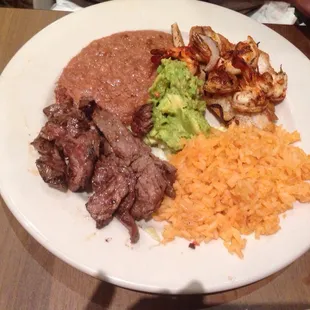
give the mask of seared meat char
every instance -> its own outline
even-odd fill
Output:
[[[61,147],[65,156],[68,160],[67,174],[68,176],[68,186],[70,190],[74,192],[88,189],[88,185],[90,185],[91,179],[93,174],[94,166],[96,161],[99,156],[99,151],[100,139],[98,133],[96,129],[91,129],[86,132],[81,134],[74,139],[70,134],[57,142],[57,145]]]
[[[116,157],[114,153],[111,153],[106,156],[101,156],[100,160],[97,162],[92,182],[94,193],[90,198],[86,205],[89,212],[97,224],[97,227],[102,227],[109,222],[114,214],[115,213],[117,217],[128,229],[133,243],[139,240],[139,232],[136,224],[130,213],[131,208],[135,200],[135,192],[136,178],[131,168],[126,166],[125,162],[121,159]],[[110,186],[112,182],[119,192],[111,192]],[[114,203],[110,204],[111,196]],[[122,194],[122,200],[119,199]]]
[[[134,137],[132,134],[120,120],[116,117],[107,111],[96,108],[93,115],[93,120],[96,125],[103,134],[105,138],[111,147],[116,156],[123,159],[128,163],[130,163],[144,153],[150,153],[151,149],[146,145],[142,143],[139,139]]]
[[[170,182],[167,178],[165,172],[162,167],[157,161],[162,162],[150,154],[146,154],[141,156],[133,162],[131,167],[137,176],[136,195],[136,200],[131,212],[134,218],[137,220],[145,219],[148,220],[151,216],[154,211],[158,209],[162,201],[166,191],[170,194]],[[171,170],[171,174],[175,175],[175,170]],[[172,176],[172,180],[176,177]],[[169,190],[166,189],[169,187]],[[173,193],[170,195],[173,196]]]
[[[125,171],[127,168],[123,165],[122,161],[113,154],[106,156],[101,156],[96,165],[94,174],[92,179],[92,183],[94,194],[90,198],[87,204],[87,208],[91,215],[96,221],[98,227],[103,226],[105,221],[110,219],[123,200],[127,195],[129,191],[128,183],[130,182],[127,179],[128,175]],[[109,188],[111,184],[116,188],[119,190],[113,193]],[[97,199],[106,193],[108,197]],[[100,217],[97,216],[100,212]],[[98,210],[99,212],[92,212]],[[98,202],[100,206],[97,206]],[[112,200],[112,205],[110,202]]]
[[[127,182],[125,176],[119,173],[116,173],[105,183],[103,187],[96,191],[89,199],[86,205],[88,211],[92,217],[96,222],[97,228],[102,228],[106,223],[112,219],[112,217],[119,206],[124,197],[125,198],[129,191]]]
[[[36,165],[41,176],[43,180],[51,186],[59,190],[66,191],[67,189],[66,166],[65,161],[61,157],[56,155],[57,153],[53,154],[57,156],[44,155],[37,159]]]
[[[44,114],[48,117],[48,121],[41,130],[37,139],[34,140],[33,145],[42,156],[36,162],[40,174],[45,182],[54,187],[55,180],[62,179],[61,185],[62,189],[68,188],[72,191],[80,191],[88,189],[91,179],[93,173],[94,165],[99,155],[100,136],[96,128],[91,125],[83,113],[70,104],[54,104],[44,109]],[[59,154],[56,161],[55,156],[42,154],[42,144],[53,146],[53,151]],[[38,141],[41,141],[39,145]]]
[[[54,104],[44,109],[44,114],[48,117],[48,121],[42,129],[41,128],[40,136],[49,141],[54,141],[64,137],[69,136],[74,138],[87,131],[90,129],[90,125],[88,121],[83,112],[77,109],[70,104],[64,105]]]
[[[145,219],[149,219],[152,213],[159,208],[165,194],[174,197],[174,191],[172,186],[173,182],[174,184],[176,169],[167,162],[162,161],[151,154],[151,149],[140,140],[134,137],[128,129],[115,117],[110,113],[99,108],[94,111],[93,118],[94,122],[110,144],[114,154],[120,158],[125,159],[124,163],[131,167],[137,178],[137,182],[135,186],[136,198],[131,211],[132,216],[137,220]]]
[[[55,147],[54,143],[43,138],[39,135],[31,144],[38,152],[41,155],[49,155],[53,153],[55,149]]]
[[[79,111],[75,109],[73,111],[72,107],[72,104],[68,103],[69,104],[53,104],[44,108],[43,111],[43,112],[49,120],[50,120],[58,116],[61,116],[69,114],[70,112],[75,111],[78,113],[79,113]]]
[[[64,158],[57,148],[55,147],[54,143],[44,139],[41,137],[37,137],[32,143],[33,147],[38,151],[41,156],[36,162],[36,165],[41,176],[44,181],[50,185],[50,186],[63,191],[67,191],[67,187],[66,164]]]
[[[147,103],[138,108],[133,115],[133,119],[131,125],[132,132],[133,132],[135,136],[142,137],[146,136],[147,133],[150,132],[153,127],[153,117],[152,119],[153,104],[151,103]]]
[[[39,135],[32,143],[41,156],[36,163],[42,179],[51,186],[61,190],[82,191],[92,189],[93,191],[86,205],[87,210],[95,221],[97,228],[101,228],[109,223],[115,217],[128,229],[132,244],[139,240],[139,232],[135,220],[149,219],[154,211],[159,208],[165,194],[173,198],[175,194],[173,187],[176,171],[169,163],[161,160],[151,154],[151,148],[145,145],[141,140],[134,136],[118,118],[109,112],[92,106],[79,109],[70,103],[63,104],[54,104],[44,109],[44,113],[47,117],[48,121],[41,130]]]

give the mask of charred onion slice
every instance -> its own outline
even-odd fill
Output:
[[[221,121],[227,124],[231,122],[235,117],[236,116],[232,114],[234,113],[229,114],[231,113],[224,112],[223,107],[219,104],[213,104],[208,106],[208,109],[216,115],[219,119]]]
[[[211,55],[210,60],[205,69],[206,72],[208,72],[212,70],[216,65],[220,57],[220,52],[218,47],[216,43],[211,38],[207,36],[202,36],[203,39],[209,47],[211,51]]]
[[[235,117],[235,113],[231,105],[232,97],[231,95],[210,95],[205,98],[205,99],[207,103],[207,107],[213,112],[223,121],[226,123],[228,123]]]
[[[212,70],[216,65],[220,57],[220,52],[217,44],[214,40],[207,36],[194,33],[192,36],[192,45],[196,52],[197,58],[200,62],[206,63],[205,71],[208,72]]]

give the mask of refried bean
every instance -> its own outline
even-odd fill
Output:
[[[172,46],[172,38],[170,34],[164,32],[148,30],[141,31],[130,31],[118,33],[96,40],[92,42],[70,61],[63,71],[59,79],[55,92],[57,102],[60,103],[71,101],[78,105],[82,105],[91,101],[95,101],[98,105],[119,117],[123,123],[127,125],[131,123],[133,113],[138,107],[146,103],[148,99],[148,90],[154,80],[156,73],[154,66],[151,62],[150,50],[160,48],[167,48]]]

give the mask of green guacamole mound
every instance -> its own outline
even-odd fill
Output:
[[[158,75],[149,91],[150,96],[150,100],[153,104],[153,121],[154,125],[152,129],[148,134],[145,140],[146,143],[153,146],[160,146],[172,152],[180,151],[184,145],[184,139],[189,139],[200,133],[208,135],[210,127],[204,116],[206,104],[200,97],[203,82],[191,74],[184,62],[168,59],[164,59],[158,69]]]

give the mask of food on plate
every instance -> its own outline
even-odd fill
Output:
[[[81,191],[86,190],[91,180],[93,170],[95,163],[99,156],[100,137],[98,132],[88,120],[83,111],[79,110],[70,104],[54,104],[43,109],[43,111],[48,119],[46,123],[42,128],[38,137],[31,143],[41,156],[36,162],[37,167],[43,180],[51,186],[62,190]]]
[[[197,46],[195,40],[201,36],[205,40],[209,42],[209,38],[210,39],[217,44],[213,45],[211,44],[213,43],[207,44],[209,49],[210,57],[214,57],[214,55],[218,55],[218,54],[222,57],[227,53],[232,50],[232,49],[234,45],[226,38],[220,34],[215,32],[210,26],[193,26],[190,30],[189,37],[190,35],[189,41],[189,45],[196,46],[196,48],[200,49],[204,47],[199,44]]]
[[[254,233],[257,238],[276,233],[280,228],[280,215],[291,208],[295,201],[310,202],[310,157],[292,143],[300,140],[297,132],[289,133],[274,123],[277,119],[275,105],[285,100],[287,88],[287,74],[281,69],[277,73],[271,65],[269,55],[262,51],[251,36],[235,45],[208,26],[195,26],[190,29],[189,44],[185,46],[179,26],[175,23],[171,27],[172,35],[158,31],[130,31],[118,33],[92,42],[70,61],[61,74],[55,90],[56,103],[44,108],[47,121],[32,144],[39,154],[36,164],[42,179],[52,187],[64,191],[89,192],[89,199],[85,206],[99,229],[104,227],[115,217],[128,229],[132,244],[139,240],[139,232],[136,221],[153,219],[168,222],[163,233],[163,243],[171,242],[176,236],[188,239],[193,249],[203,241],[207,242],[221,238],[229,251],[242,257],[246,242],[242,235]],[[205,116],[207,106],[227,126],[227,130],[222,131],[211,128]],[[160,159],[154,155],[150,146],[158,147],[157,154],[163,151],[170,156],[170,162]],[[159,237],[152,226],[144,231],[158,241]]]
[[[231,123],[254,125],[260,128],[266,128],[272,126],[277,118],[274,107],[277,104],[283,101],[286,96],[287,84],[287,75],[281,68],[279,72],[275,71],[270,63],[269,55],[261,50],[258,45],[250,35],[246,40],[234,44],[230,42],[223,36],[215,32],[211,27],[203,26],[193,26],[190,31],[189,45],[185,46],[175,45],[175,47],[166,49],[159,49],[152,58],[153,63],[158,62],[158,58],[168,58],[177,59],[185,62],[191,72],[204,81],[205,100],[209,109],[223,122],[227,125]],[[181,32],[175,32],[179,36]]]
[[[205,110],[205,103],[201,98],[202,86],[203,82],[191,74],[184,62],[167,59],[163,59],[161,64],[158,69],[158,74],[152,86],[149,91],[150,95],[150,100],[153,104],[152,119],[153,117],[153,127],[147,135],[145,141],[151,145],[160,146],[168,149],[173,152],[179,151],[184,146],[184,139],[189,139],[200,133],[209,134],[210,127],[204,116]]]
[[[154,211],[158,209],[165,195],[173,198],[175,194],[173,187],[175,179],[175,168],[167,162],[159,159],[151,154],[151,149],[139,139],[135,137],[117,117],[109,112],[93,105],[79,109],[71,103],[53,104],[43,110],[48,120],[41,130],[38,136],[32,143],[41,156],[35,161],[40,174],[43,180],[51,186],[61,190],[82,191],[93,191],[86,205],[88,211],[97,224],[97,229],[109,224],[114,215],[128,228],[132,243],[139,241],[139,234],[135,220],[149,219]]]
[[[146,103],[138,108],[133,115],[131,126],[131,129],[134,134],[135,135],[142,138],[143,137],[153,128],[153,104],[151,103]]]
[[[152,55],[151,60],[154,64],[155,65],[160,65],[162,60],[162,59],[166,59],[179,60],[185,62],[191,74],[196,75],[200,72],[199,69],[199,65],[198,61],[195,56],[195,52],[193,50],[191,46],[181,46],[183,47],[178,47],[167,49],[155,49],[151,50]],[[208,62],[208,59],[206,59],[206,62]]]
[[[214,131],[210,137],[200,135],[188,141],[183,150],[171,156],[170,163],[177,168],[177,179],[175,183],[176,197],[173,201],[166,197],[153,218],[158,221],[165,221],[169,223],[163,232],[164,242],[169,242],[177,236],[198,242],[222,239],[229,252],[235,253],[242,258],[242,252],[246,245],[246,240],[241,237],[255,232],[256,239],[263,235],[270,235],[276,233],[280,228],[280,215],[287,210],[292,209],[294,201],[305,202],[310,202],[310,184],[306,181],[310,179],[310,156],[292,143],[301,140],[297,132],[290,133],[281,127],[276,127],[269,131],[260,129],[254,126],[238,126],[233,124],[225,131]]]
[[[55,94],[58,103],[73,102],[78,106],[86,105],[93,100],[101,107],[118,116],[125,124],[129,125],[132,119],[132,115],[137,108],[147,102],[148,96],[148,89],[151,85],[156,75],[156,71],[153,66],[150,59],[150,50],[162,47],[167,48],[172,46],[172,36],[166,32],[147,30],[140,31],[130,31],[118,33],[93,41],[71,60],[64,69],[59,79]]]

